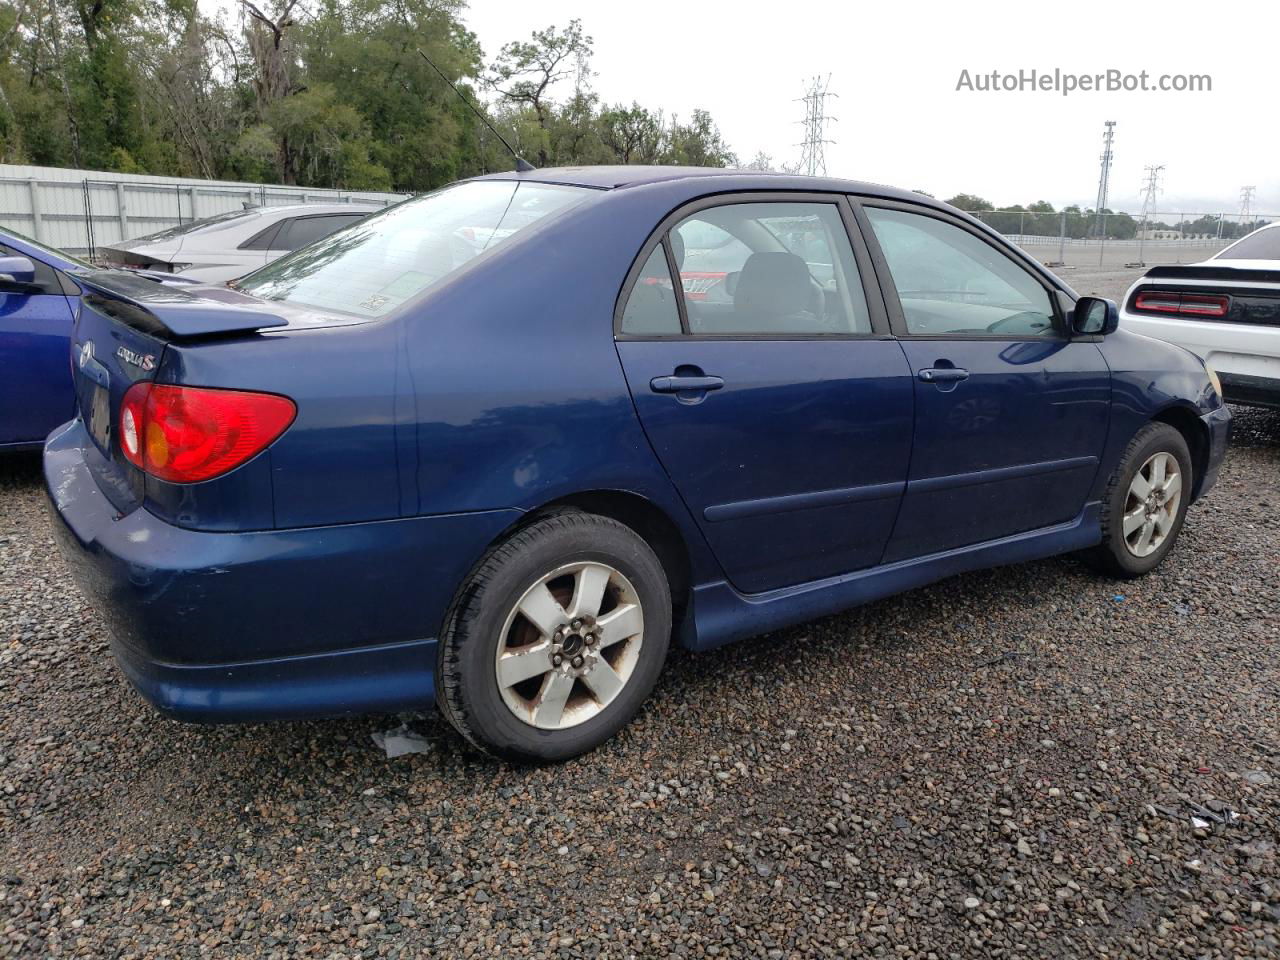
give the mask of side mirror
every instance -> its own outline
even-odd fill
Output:
[[[1086,296],[1078,299],[1072,312],[1071,327],[1073,335],[1082,336],[1104,336],[1114,332],[1118,327],[1119,313],[1117,304],[1112,300],[1096,297]]]
[[[0,257],[0,292],[9,292],[28,293],[34,281],[35,275],[35,269],[31,260],[21,256]]]

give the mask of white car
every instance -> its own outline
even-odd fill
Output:
[[[205,283],[222,283],[247,274],[289,252],[327,236],[384,207],[380,204],[350,202],[324,204],[316,203],[248,208],[194,221],[99,250],[100,256],[108,265],[182,275]]]
[[[1250,233],[1200,264],[1153,267],[1128,290],[1121,306],[1121,322],[1127,329],[1182,346],[1198,355],[1220,378],[1223,397],[1231,402],[1246,405],[1280,408],[1280,224],[1270,224]]]

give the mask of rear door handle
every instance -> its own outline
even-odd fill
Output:
[[[711,376],[670,375],[653,378],[650,383],[651,390],[656,393],[702,392],[721,389],[724,385],[723,377]]]
[[[962,381],[968,379],[970,375],[968,371],[960,368],[925,368],[918,371],[918,378],[922,381],[932,383],[942,383]]]

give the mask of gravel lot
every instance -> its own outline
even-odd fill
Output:
[[[1280,416],[1245,410],[1218,489],[1194,509],[1171,561],[1141,582],[1102,581],[1068,558],[976,574],[699,657],[676,653],[640,720],[598,753],[554,769],[511,768],[474,755],[434,716],[410,720],[431,744],[426,753],[387,760],[370,738],[400,721],[386,717],[236,728],[192,728],[158,717],[130,690],[110,660],[101,626],[68,581],[49,535],[34,459],[0,463],[0,956],[185,957],[473,957],[1112,956],[1273,957],[1280,954]]]

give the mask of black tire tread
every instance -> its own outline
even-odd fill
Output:
[[[1100,520],[1102,540],[1098,545],[1083,552],[1081,556],[1091,567],[1107,575],[1122,579],[1132,579],[1145,574],[1125,568],[1119,561],[1110,545],[1115,518],[1114,507],[1117,489],[1128,475],[1137,452],[1154,438],[1162,435],[1169,436],[1187,452],[1187,464],[1190,459],[1185,440],[1177,429],[1170,425],[1159,421],[1152,421],[1140,428],[1130,440],[1105,486],[1101,501]],[[1190,498],[1193,478],[1189,469],[1186,473],[1187,480],[1184,497]]]
[[[464,626],[475,619],[486,588],[500,568],[510,563],[545,536],[564,530],[612,527],[631,537],[639,536],[633,529],[609,517],[565,508],[547,514],[516,530],[505,540],[491,548],[480,560],[456,596],[447,614],[440,638],[435,675],[437,705],[444,717],[470,745],[487,754],[501,759],[528,762],[528,756],[496,750],[473,730],[462,694],[460,671],[460,651],[469,638]]]

